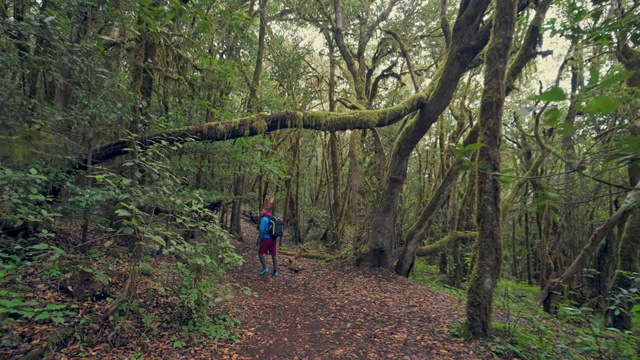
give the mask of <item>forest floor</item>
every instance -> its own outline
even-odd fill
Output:
[[[44,357],[56,359],[299,359],[494,359],[486,343],[465,341],[452,333],[463,317],[465,305],[461,300],[381,269],[360,268],[344,261],[325,261],[297,258],[298,271],[289,270],[286,256],[279,256],[280,277],[259,276],[260,263],[257,257],[255,225],[247,220],[243,225],[246,241],[230,240],[246,262],[231,273],[229,281],[236,284],[233,298],[219,302],[209,311],[213,314],[228,314],[232,318],[229,335],[236,340],[212,343],[187,330],[168,326],[181,313],[176,296],[159,288],[180,285],[179,279],[174,279],[170,268],[176,266],[170,256],[151,256],[146,271],[140,271],[133,308],[115,319],[110,310],[114,305],[106,297],[121,293],[126,286],[128,260],[107,255],[112,249],[95,248],[88,254],[66,254],[66,262],[75,266],[80,274],[100,272],[106,285],[93,293],[91,300],[77,301],[70,295],[74,289],[67,284],[68,276],[53,268],[29,266],[22,269],[8,291],[0,290],[5,298],[15,296],[14,301],[3,300],[2,306],[23,306],[9,315],[16,319],[0,331],[0,359],[39,359]],[[53,244],[72,243],[79,235],[77,230],[70,226],[67,232],[59,232]],[[47,307],[37,316],[25,317],[31,303]],[[271,270],[271,258],[267,256],[267,262]],[[250,288],[252,295],[245,294]]]
[[[287,269],[285,258],[280,256],[280,276],[276,278],[270,275],[261,276],[257,273],[261,268],[255,245],[256,234],[252,224],[245,229],[247,241],[242,242],[234,241],[237,250],[245,259],[245,264],[232,274],[232,280],[257,292],[259,296],[234,299],[233,309],[239,310],[241,324],[238,329],[241,342],[226,350],[224,354],[236,354],[245,359],[487,359],[494,358],[483,343],[466,341],[452,334],[451,329],[464,315],[464,303],[450,295],[438,292],[382,269],[359,268],[343,261],[325,262],[301,258],[297,260],[301,270],[296,272]],[[266,256],[267,263],[271,269],[271,258]]]

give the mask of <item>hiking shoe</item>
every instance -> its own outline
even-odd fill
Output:
[[[269,272],[268,268],[266,268],[262,269],[259,273],[259,275],[264,275],[269,273]]]
[[[278,277],[279,275],[280,274],[276,271],[271,274],[275,277]]]

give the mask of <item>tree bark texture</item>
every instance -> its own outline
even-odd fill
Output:
[[[497,176],[500,171],[500,144],[502,129],[502,117],[504,101],[506,93],[505,85],[507,61],[515,28],[516,0],[496,0],[494,22],[491,39],[486,54],[484,77],[484,89],[482,95],[480,114],[480,143],[484,145],[479,151],[477,181],[478,186],[477,203],[477,213],[478,235],[474,266],[469,284],[467,306],[467,328],[472,337],[476,338],[488,336],[491,328],[493,292],[500,274],[502,258],[501,227],[500,220],[500,188]]]

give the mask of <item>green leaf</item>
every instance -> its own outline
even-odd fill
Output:
[[[97,271],[95,274],[96,279],[100,281],[102,283],[106,285],[110,282],[103,272]]]
[[[607,96],[599,96],[594,98],[590,99],[584,110],[590,114],[607,114],[612,112],[616,110],[619,104],[616,100],[611,97]]]
[[[46,311],[45,311],[36,316],[35,318],[36,322],[38,320],[48,319],[50,317],[50,313]]]
[[[63,309],[67,307],[67,305],[61,304],[49,304],[44,308],[47,310],[58,310]]]
[[[622,82],[626,80],[633,75],[633,71],[629,70],[618,70],[611,74],[606,76],[598,86],[601,88],[609,87],[614,85],[618,85]]]
[[[49,260],[47,261],[52,262],[58,259],[64,252],[62,251],[56,251],[49,259]]]
[[[49,245],[42,243],[34,245],[30,247],[29,248],[29,249],[40,250],[44,250],[49,249]]]
[[[123,217],[127,217],[131,216],[131,213],[124,209],[117,209],[115,212],[118,216]]]
[[[464,147],[464,151],[472,151],[477,150],[485,146],[485,144],[479,143],[473,143],[475,144],[470,144]]]
[[[599,82],[600,76],[599,72],[599,68],[594,66],[595,67],[591,67],[590,72],[590,76],[588,84],[590,86],[594,86]]]
[[[562,101],[567,99],[566,95],[562,89],[556,86],[555,86],[543,93],[536,97],[536,99],[543,101],[549,102],[556,101]]]
[[[32,175],[36,175],[38,173],[36,169],[34,168],[30,168],[29,170]]]
[[[65,322],[64,318],[60,317],[54,317],[53,320],[56,323],[61,324],[65,323]]]
[[[543,116],[543,120],[545,124],[553,127],[557,125],[559,122],[561,115],[560,110],[554,107],[549,109],[544,112]]]

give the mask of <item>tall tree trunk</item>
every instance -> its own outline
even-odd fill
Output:
[[[354,243],[355,248],[359,248],[365,241],[366,227],[368,222],[366,214],[365,201],[363,191],[364,177],[361,166],[362,162],[362,144],[361,131],[353,131],[350,137],[349,148],[348,154],[350,167],[349,174],[349,181],[351,200],[355,230]]]
[[[640,272],[640,211],[634,209],[628,217],[619,248],[620,264],[612,283],[612,294],[618,293],[619,298],[615,309],[608,310],[610,318],[609,325],[621,330],[631,330],[633,325],[632,320],[631,308],[639,302],[628,295],[620,294],[619,289],[627,290],[638,286],[638,281],[632,278],[632,274]]]
[[[136,42],[133,55],[133,63],[131,67],[131,82],[134,93],[137,98],[133,110],[134,116],[128,130],[133,134],[141,135],[148,128],[146,116],[151,100],[155,75],[155,62],[158,45],[153,35],[148,28],[150,26],[142,15],[138,15],[137,24],[141,30]],[[159,0],[154,0],[149,6],[153,9],[160,7]],[[66,93],[62,96],[64,101],[68,101],[67,95],[71,95]]]
[[[255,67],[246,106],[247,112],[251,113],[259,110],[256,108],[257,92],[259,86],[262,69],[262,65],[265,47],[266,23],[266,6],[267,0],[259,0],[259,16],[260,22],[259,29],[258,48]],[[239,239],[242,240],[243,236],[241,229],[241,211],[244,193],[246,177],[244,172],[237,176],[234,191],[234,199],[232,207],[230,231]],[[242,147],[241,151],[245,153],[246,149]],[[243,172],[242,168],[240,171]]]
[[[468,175],[467,188],[464,197],[458,212],[456,230],[464,232],[470,232],[476,229],[475,222],[473,221],[474,209],[474,201],[476,194],[476,185],[475,176],[471,174]],[[457,241],[454,245],[454,250],[455,266],[454,271],[455,275],[453,279],[453,285],[461,289],[464,280],[466,279],[469,273],[469,267],[463,260],[462,252],[464,243],[461,241]],[[472,239],[475,240],[475,235]]]
[[[451,186],[456,180],[463,163],[463,159],[457,159],[449,168],[443,178],[441,183],[435,191],[427,204],[424,208],[418,219],[409,230],[405,238],[403,250],[395,266],[395,272],[400,275],[408,277],[410,269],[412,268],[416,251],[425,233],[430,226],[436,213],[442,206],[449,195]],[[467,136],[463,142],[465,146],[476,142],[478,138],[478,128],[474,127]]]
[[[16,42],[16,48],[18,52],[18,56],[21,60],[21,64],[26,64],[27,59],[30,54],[30,50],[28,46],[29,41],[27,37],[23,32],[18,30],[13,36]],[[13,20],[19,25],[24,22],[30,2],[25,0],[14,0],[13,11]],[[23,93],[27,94],[28,89],[27,78],[27,73],[24,68],[23,68],[19,76],[19,79]],[[28,125],[30,126],[31,119],[27,119]],[[20,29],[23,27],[19,26],[16,28]]]
[[[73,93],[74,83],[77,75],[74,71],[77,67],[74,54],[76,50],[77,46],[87,35],[92,8],[85,4],[80,7],[73,18],[73,23],[71,26],[71,32],[70,37],[72,46],[68,49],[69,53],[62,66],[60,73],[62,76],[62,80],[58,85],[56,89],[55,100],[55,104],[63,108],[68,107],[73,102]]]
[[[529,285],[533,285],[532,268],[531,254],[530,237],[529,209],[528,208],[528,183],[525,192],[525,196],[523,196],[524,221],[524,229],[525,235],[524,235],[526,263],[526,270],[527,282]]]
[[[572,202],[574,191],[573,181],[574,177],[573,170],[575,167],[575,149],[573,143],[573,130],[577,113],[577,95],[581,84],[582,70],[581,58],[582,58],[580,50],[574,45],[571,68],[571,90],[569,108],[564,120],[569,130],[562,136],[561,143],[561,150],[566,159],[565,163],[563,196],[564,200],[562,207],[561,219],[557,228],[556,241],[550,250],[550,265],[549,274],[557,275],[565,266],[565,259],[566,253],[565,246],[575,238],[574,227],[575,206]],[[557,299],[554,294],[545,305],[545,309],[555,314],[558,297]]]
[[[292,229],[291,233],[291,239],[297,244],[303,241],[301,222],[301,215],[299,209],[299,202],[300,154],[300,134],[297,130],[292,137],[292,142],[290,150],[291,154],[291,159],[289,169],[288,177],[285,181],[285,188],[286,190],[283,211],[283,219],[286,225]]]
[[[634,285],[631,274],[640,272],[640,210],[636,207],[629,214],[620,243],[619,254],[619,266],[610,288],[614,291],[621,289],[627,290],[639,286],[637,279]],[[616,55],[628,70],[634,70],[634,75],[626,81],[631,93],[636,93],[640,87],[640,51],[631,48],[626,42],[618,46]],[[630,310],[638,301],[623,297],[620,300],[620,311],[617,315],[614,311],[610,314],[611,318],[610,325],[620,330],[631,330],[633,325]],[[629,164],[628,173],[630,184],[640,184],[640,161],[636,161]],[[640,137],[640,119],[637,115],[637,109],[630,109],[629,113],[636,114],[635,119],[631,119],[628,127],[632,136]]]
[[[265,48],[266,28],[266,8],[267,0],[259,0],[259,20],[260,18],[258,41],[258,47],[255,66],[251,85],[249,90],[249,94],[246,107],[248,112],[252,113],[258,110],[255,106],[257,98],[257,92],[259,87]]]
[[[230,232],[239,240],[243,241],[243,235],[241,227],[241,216],[242,194],[244,194],[245,176],[243,172],[242,166],[241,164],[238,168],[239,175],[236,176],[234,187],[234,200],[232,204],[231,216],[230,225]]]
[[[35,62],[32,70],[30,70],[28,83],[29,85],[28,97],[32,100],[36,100],[38,88],[38,80],[41,74],[45,74],[45,68],[41,59],[49,46],[49,40],[42,34],[36,34],[34,53]],[[40,17],[46,17],[48,14],[50,4],[50,0],[43,0],[40,5]],[[34,101],[32,107],[37,103]]]
[[[511,238],[511,274],[513,278],[517,281],[518,281],[518,269],[517,265],[516,246],[516,226],[517,220],[514,214],[511,218],[512,231]]]
[[[330,216],[330,222],[328,230],[328,243],[337,245],[340,241],[340,231],[342,219],[340,215],[341,203],[341,195],[340,191],[341,185],[341,161],[339,153],[339,145],[338,136],[335,132],[331,132],[329,136],[330,169],[331,177],[331,193]],[[336,83],[336,68],[335,45],[329,32],[325,31],[324,33],[329,51],[329,68],[330,68],[328,89],[329,111],[333,113],[336,109],[335,91]]]
[[[417,144],[446,108],[450,102],[457,85],[467,66],[484,46],[488,40],[488,24],[480,29],[480,21],[489,2],[484,0],[471,1],[460,7],[452,36],[452,43],[443,66],[439,68],[431,84],[424,92],[428,97],[428,101],[415,117],[408,121],[396,140],[391,156],[389,167],[383,186],[382,197],[378,206],[372,217],[372,223],[377,225],[369,232],[369,251],[361,256],[360,263],[370,266],[377,267],[391,268],[394,260],[393,255],[394,222],[398,201],[402,187],[406,178],[408,161]],[[469,46],[472,42],[478,46]]]
[[[496,0],[494,21],[491,40],[487,49],[484,74],[484,88],[482,96],[480,114],[480,129],[479,140],[484,146],[479,150],[478,161],[481,170],[477,174],[478,189],[477,202],[478,236],[474,267],[469,284],[467,306],[467,320],[466,325],[472,337],[476,338],[489,336],[491,328],[493,292],[500,274],[502,259],[501,226],[500,221],[500,184],[496,176],[500,171],[500,145],[502,129],[502,117],[505,95],[505,84],[507,61],[515,28],[516,0]]]

